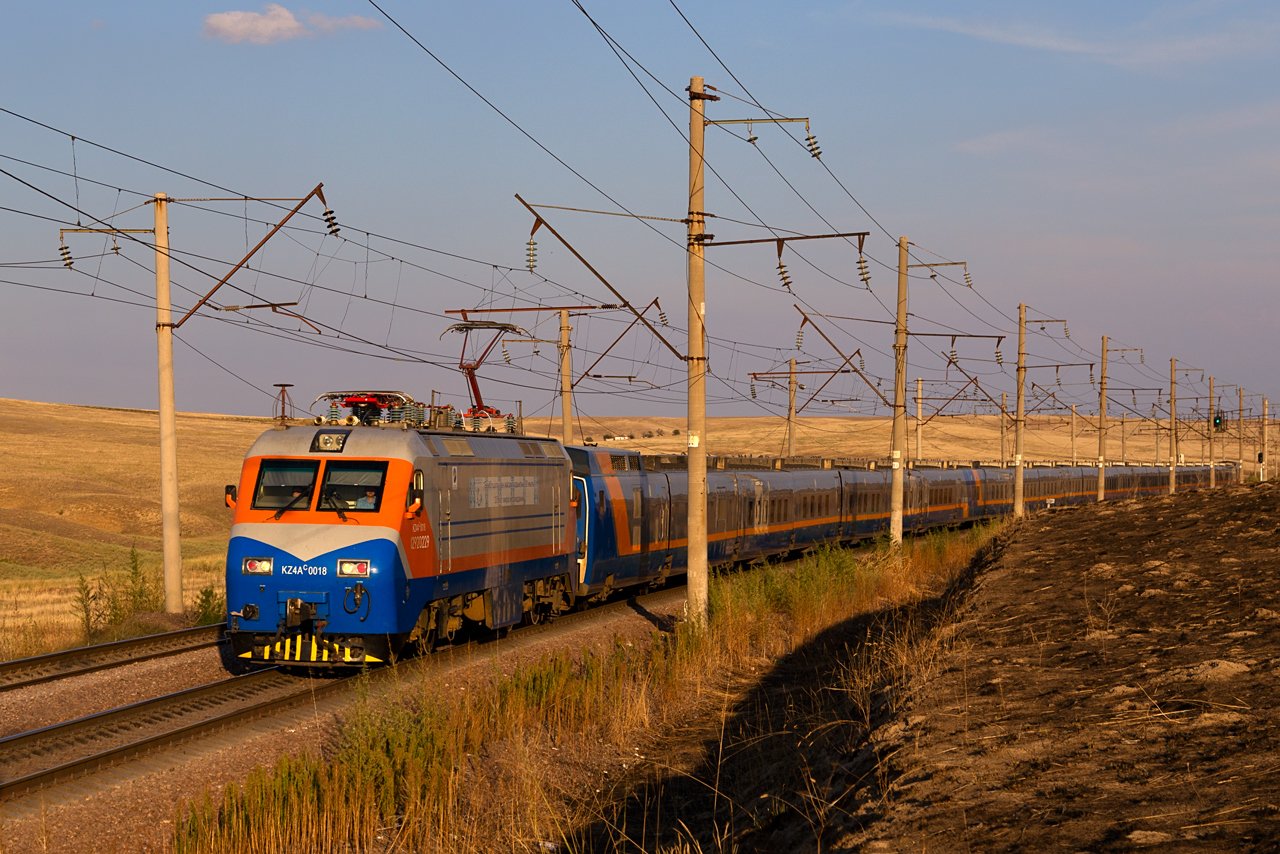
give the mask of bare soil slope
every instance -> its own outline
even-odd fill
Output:
[[[1164,850],[1275,850],[1280,844],[1280,726],[1276,690],[1280,663],[1280,485],[1265,484],[1045,514],[1027,521],[993,565],[981,572],[936,677],[906,687],[914,697],[905,713],[883,721],[871,738],[880,773],[853,783],[866,830],[846,836],[838,847],[874,850],[1123,850],[1153,844]]]

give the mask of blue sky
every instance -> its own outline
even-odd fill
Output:
[[[708,127],[706,204],[717,240],[869,230],[870,292],[857,280],[857,247],[835,239],[787,246],[792,293],[780,286],[774,244],[709,250],[707,317],[711,343],[711,415],[783,413],[786,392],[748,374],[780,370],[794,356],[815,371],[835,367],[841,357],[809,326],[798,350],[799,304],[846,355],[859,347],[867,370],[889,392],[897,235],[911,237],[914,262],[966,260],[975,288],[965,289],[960,267],[912,271],[912,332],[1006,335],[998,365],[992,339],[913,338],[909,371],[945,397],[966,381],[940,354],[952,350],[992,397],[1012,390],[1017,303],[1029,303],[1031,317],[1067,320],[1032,327],[1030,364],[1084,363],[1029,375],[1063,402],[1097,407],[1090,378],[1103,335],[1112,337],[1112,407],[1147,413],[1164,395],[1171,355],[1190,367],[1179,400],[1207,394],[1200,369],[1228,387],[1222,405],[1235,409],[1237,383],[1252,395],[1273,394],[1280,186],[1280,8],[1269,2],[894,3],[602,2],[557,2],[407,3],[364,3],[24,3],[8,11],[0,40],[0,218],[0,397],[136,407],[155,407],[154,279],[149,241],[68,234],[74,269],[60,265],[58,228],[77,225],[151,226],[150,193],[194,200],[218,196],[300,197],[321,181],[343,231],[325,238],[316,201],[213,299],[214,306],[291,301],[307,321],[267,311],[201,311],[177,333],[178,408],[267,415],[273,382],[291,382],[302,404],[331,388],[393,388],[467,404],[450,309],[602,304],[617,300],[543,230],[535,274],[523,268],[532,216],[514,200],[680,220],[686,213],[689,76],[701,75],[722,93],[707,118],[807,117],[823,153],[819,163],[804,150],[804,124]],[[544,208],[542,215],[638,307],[657,297],[680,349],[686,324],[683,225]],[[618,311],[574,317],[575,364],[580,372],[621,338],[576,390],[588,433],[591,416],[683,411],[683,365]],[[175,303],[184,309],[226,272],[291,204],[216,201],[170,205]],[[480,370],[485,398],[503,408],[550,415],[556,391],[554,344],[511,341]],[[805,413],[874,412],[875,395],[852,376],[834,377]],[[557,337],[552,312],[483,315],[524,327],[535,340]]]

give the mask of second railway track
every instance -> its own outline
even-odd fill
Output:
[[[154,658],[215,646],[223,642],[226,625],[220,623],[74,649],[0,663],[0,691],[42,683]]]
[[[274,668],[239,676],[0,739],[0,802],[62,781],[89,774],[99,768],[206,733],[216,731],[257,716],[335,691],[350,677],[321,680],[288,674]]]

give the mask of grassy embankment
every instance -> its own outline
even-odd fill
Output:
[[[859,615],[889,612],[933,594],[964,570],[993,533],[990,528],[929,535],[908,542],[903,558],[884,548],[817,552],[793,567],[773,566],[716,577],[711,587],[714,620],[705,632],[682,623],[646,644],[615,643],[579,654],[560,652],[487,684],[443,694],[426,686],[408,706],[361,701],[323,757],[289,757],[214,796],[182,808],[175,824],[175,849],[182,852],[272,852],[302,845],[310,850],[395,851],[596,850],[601,844],[642,846],[635,836],[636,789],[652,783],[653,774],[698,777],[702,788],[729,791],[733,781],[718,779],[726,764],[703,755],[704,772],[662,755],[645,760],[636,744],[661,753],[672,741],[688,740],[693,723],[711,720],[713,737],[731,699],[747,696],[776,662]],[[924,666],[919,647],[900,639],[837,650],[833,682],[819,693],[836,692],[848,718],[869,717],[876,684]],[[779,780],[774,807],[800,810],[818,833],[830,806],[806,791],[810,759],[798,749],[770,757],[769,777]],[[645,845],[665,838],[657,850],[697,851],[696,836],[655,815],[644,822]],[[644,767],[648,778],[610,787],[597,769],[619,770],[619,762]],[[763,717],[784,720],[790,710],[773,709]]]

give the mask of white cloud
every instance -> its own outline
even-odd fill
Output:
[[[317,31],[323,33],[330,33],[346,29],[360,29],[364,30],[380,28],[381,23],[373,19],[356,15],[337,18],[316,13],[308,16],[308,23]]]
[[[232,11],[210,14],[204,19],[204,32],[207,37],[229,43],[246,43],[264,45],[348,29],[373,29],[380,26],[379,22],[362,16],[332,17],[317,13],[307,16],[305,25],[292,11],[277,3],[268,3],[262,12]]]
[[[1272,20],[1241,21],[1215,25],[1213,30],[1200,21],[1191,35],[1155,33],[1143,27],[1140,35],[1118,35],[1106,40],[1091,40],[1076,38],[1048,28],[1013,22],[994,23],[933,16],[890,14],[884,17],[891,24],[950,33],[988,42],[1041,51],[1076,55],[1119,66],[1163,66],[1191,63],[1201,63],[1248,54],[1267,53],[1280,45],[1280,24]]]
[[[240,43],[245,42],[262,45],[298,38],[306,34],[306,29],[289,10],[278,4],[268,4],[263,13],[240,11],[232,11],[210,14],[204,20],[204,31],[206,36],[230,43]]]
[[[1106,51],[1101,46],[1066,37],[1045,29],[1013,24],[994,24],[966,22],[954,19],[929,16],[893,15],[889,17],[892,22],[915,28],[934,30],[972,37],[984,41],[1055,52],[1095,55]]]

